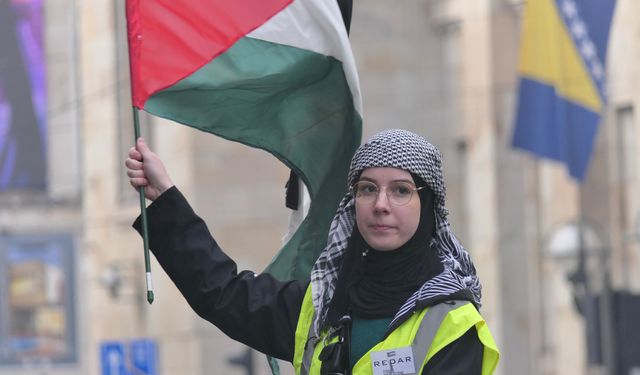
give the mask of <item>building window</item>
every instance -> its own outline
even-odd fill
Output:
[[[468,238],[468,224],[465,216],[467,176],[467,138],[461,113],[461,100],[464,96],[462,90],[462,75],[463,71],[462,58],[462,25],[460,21],[445,18],[438,23],[435,28],[438,39],[438,58],[439,102],[435,110],[440,112],[441,134],[443,141],[441,148],[445,162],[445,174],[447,178],[447,201],[451,214],[448,219],[461,240]]]
[[[617,195],[619,211],[619,226],[623,233],[634,233],[638,224],[636,223],[638,202],[636,198],[637,186],[637,177],[638,154],[636,136],[637,131],[634,125],[634,108],[630,105],[617,107],[615,112],[616,132],[616,147],[614,148],[616,165],[617,183],[619,190]],[[630,268],[636,247],[627,243],[623,245],[620,253],[622,266],[617,276],[624,286],[628,287],[632,279]]]
[[[24,205],[35,205],[49,201],[76,204],[81,200],[80,141],[79,108],[82,102],[79,83],[76,9],[72,0],[58,0],[55,7],[57,11],[46,13],[44,0],[8,0],[0,3],[0,201],[19,202]]]
[[[28,236],[0,236],[0,295],[3,302],[0,306],[0,365],[53,364],[68,364],[77,362],[74,275],[74,249],[72,235],[50,235]]]
[[[633,182],[636,174],[635,168],[636,164],[634,158],[637,154],[635,144],[634,110],[632,106],[623,106],[616,109],[617,139],[618,144],[616,148],[618,153],[617,157],[618,163],[619,182],[623,184]]]
[[[45,190],[47,186],[47,173],[46,146],[47,142],[46,111],[47,106],[46,93],[46,80],[43,43],[43,9],[41,0],[27,0],[23,1],[0,1],[0,191],[13,190]]]

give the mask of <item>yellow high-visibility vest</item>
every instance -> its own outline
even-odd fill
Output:
[[[415,313],[390,333],[387,337],[372,348],[356,362],[352,370],[352,375],[380,375],[392,369],[399,373],[420,375],[424,367],[431,358],[446,346],[459,338],[474,326],[484,348],[482,368],[482,375],[489,375],[493,373],[499,361],[499,351],[486,323],[473,304],[466,301],[450,301],[427,308]],[[314,310],[311,298],[311,287],[309,286],[303,301],[295,336],[295,347],[293,364],[297,375],[320,375],[321,362],[318,358],[319,354],[325,346],[337,340],[337,337],[327,341],[327,331],[320,338],[314,337],[312,327],[314,316]]]

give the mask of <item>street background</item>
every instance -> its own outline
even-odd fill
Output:
[[[363,140],[383,129],[404,128],[422,135],[443,151],[451,226],[474,259],[483,287],[483,313],[502,352],[498,374],[612,374],[640,375],[640,120],[637,114],[640,103],[640,1],[618,0],[610,31],[606,70],[608,101],[603,111],[585,180],[572,179],[563,164],[538,158],[511,146],[518,99],[518,60],[524,0],[368,0],[355,2],[350,37],[359,72],[364,104]],[[269,374],[264,355],[250,352],[195,315],[156,262],[152,261],[156,302],[146,304],[142,242],[130,225],[139,213],[138,195],[129,187],[123,162],[133,141],[123,0],[0,0],[0,15],[14,14],[15,27],[0,37],[0,61],[18,64],[14,72],[0,79],[0,375],[37,374],[66,375],[247,374],[246,358],[253,358],[252,374]],[[143,114],[141,131],[154,151],[162,157],[174,181],[205,221],[223,249],[236,260],[240,269],[262,270],[281,246],[291,211],[285,207],[284,194],[289,171],[269,154]],[[291,365],[282,363],[283,374],[292,374]]]

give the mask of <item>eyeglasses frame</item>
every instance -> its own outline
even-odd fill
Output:
[[[410,197],[405,204],[399,204],[393,203],[390,197],[388,190],[385,193],[390,204],[397,207],[400,207],[408,205],[413,197],[413,193],[421,190],[427,188],[427,186],[423,186],[417,187],[418,186],[413,186],[410,188],[412,192]],[[379,195],[382,190],[380,186],[372,181],[358,181],[353,184],[350,189],[355,200],[358,196],[355,188],[359,183],[364,182],[372,184],[377,187],[377,192],[375,198],[371,203],[375,202],[378,198]],[[386,190],[387,186],[383,186]],[[411,183],[407,182],[408,186]]]

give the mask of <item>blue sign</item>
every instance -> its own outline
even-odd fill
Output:
[[[126,362],[124,344],[120,342],[106,342],[101,345],[100,354],[101,359],[102,375],[128,375],[125,364]]]
[[[111,341],[102,343],[100,349],[100,358],[102,371],[101,375],[158,375],[157,368],[157,343],[149,339],[137,339],[127,343],[115,341]]]
[[[130,357],[131,361],[132,375],[157,375],[156,367],[157,361],[157,345],[154,341],[147,339],[142,339],[138,340],[135,340],[130,343]]]

